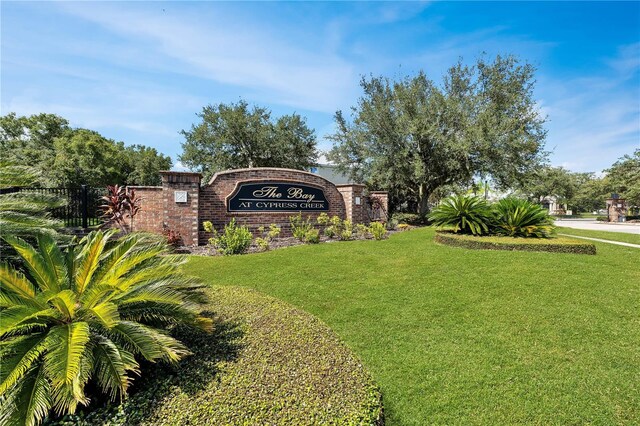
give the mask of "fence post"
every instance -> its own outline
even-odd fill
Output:
[[[87,230],[88,226],[88,189],[87,185],[81,185],[82,191],[82,228]]]

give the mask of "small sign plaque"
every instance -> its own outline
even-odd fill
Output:
[[[266,181],[264,182],[254,182],[240,183],[233,194],[227,198],[227,212],[287,212],[310,211],[326,211],[330,208],[323,189],[301,183],[291,182]]]
[[[186,203],[187,201],[187,191],[175,191],[174,194],[174,199],[176,203]]]

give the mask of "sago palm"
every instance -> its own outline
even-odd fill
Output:
[[[490,207],[485,200],[474,196],[455,195],[447,198],[430,213],[429,218],[436,226],[441,227],[450,226],[456,232],[478,235],[488,232],[492,215]]]
[[[65,201],[56,195],[31,192],[5,192],[10,188],[32,186],[37,182],[37,175],[28,167],[16,165],[0,161],[0,235],[8,234],[26,236],[46,233],[51,235],[55,234],[54,230],[63,226],[62,222],[51,217],[50,210],[64,205]]]
[[[546,210],[539,206],[531,203],[525,200],[510,198],[502,199],[494,205],[495,219],[495,233],[513,237],[533,237],[542,238],[551,236],[555,230],[552,219]]]
[[[124,397],[134,374],[139,374],[138,357],[154,362],[160,360],[174,362],[190,352],[186,347],[168,334],[167,329],[179,323],[206,329],[211,328],[211,321],[200,315],[203,298],[199,285],[180,271],[181,258],[167,255],[166,245],[150,235],[131,234],[119,239],[112,238],[115,231],[97,231],[88,235],[76,246],[71,245],[62,251],[48,235],[39,235],[36,248],[16,237],[5,236],[5,240],[15,249],[24,261],[24,274],[6,263],[0,266],[0,424],[38,424],[52,410],[59,415],[74,412],[79,404],[87,405],[89,400],[84,387],[90,380],[113,399]]]

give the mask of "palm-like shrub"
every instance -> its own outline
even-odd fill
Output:
[[[495,233],[513,237],[533,237],[542,238],[551,236],[555,230],[552,219],[546,210],[539,206],[531,203],[525,200],[514,198],[506,198],[501,200],[494,205],[495,219]]]
[[[472,196],[455,195],[447,198],[430,213],[429,218],[436,226],[442,227],[448,226],[453,227],[454,232],[477,235],[488,233],[492,215],[491,209],[487,202],[480,198]]]
[[[62,222],[51,218],[49,211],[54,208],[63,206],[66,202],[54,194],[45,194],[26,191],[28,192],[10,192],[0,193],[0,236],[9,234],[22,236],[42,234],[46,233],[55,236],[55,229],[62,227]],[[0,163],[0,190],[6,191],[10,188],[31,186],[36,183],[37,177],[33,170],[27,167],[6,163]]]
[[[211,321],[199,315],[203,298],[199,284],[181,273],[179,257],[166,255],[167,246],[154,237],[141,234],[131,234],[117,240],[112,238],[114,230],[92,232],[77,245],[61,250],[50,236],[42,235],[37,238],[37,249],[19,238],[5,236],[5,240],[16,250],[24,261],[25,274],[5,263],[0,266],[0,424],[38,424],[52,409],[59,415],[75,412],[78,404],[88,405],[89,399],[84,386],[91,380],[113,400],[124,397],[134,374],[140,374],[137,357],[154,362],[160,360],[174,362],[189,353],[186,347],[168,334],[167,329],[179,323],[205,329],[211,328]]]

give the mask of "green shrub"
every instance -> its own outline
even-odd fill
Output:
[[[373,236],[375,240],[381,240],[385,238],[387,231],[384,225],[380,222],[372,222],[369,227],[369,230]]]
[[[95,230],[75,245],[61,249],[50,236],[42,235],[37,238],[37,249],[20,238],[4,236],[5,241],[12,246],[23,260],[28,276],[6,264],[0,264],[0,292],[2,323],[0,328],[2,369],[0,391],[2,423],[9,425],[40,423],[53,407],[58,414],[74,414],[78,405],[88,405],[87,388],[95,387],[113,400],[123,400],[134,376],[140,374],[139,360],[176,362],[190,352],[181,342],[168,335],[164,329],[180,324],[210,330],[213,321],[200,315],[204,295],[200,293],[200,286],[181,272],[182,257],[168,255],[167,245],[157,238],[142,234],[130,234],[118,240],[114,239],[115,230],[104,232]]]
[[[328,213],[323,212],[318,216],[317,221],[316,219],[318,225],[325,226],[330,225],[328,224],[332,221],[331,220],[327,214]]]
[[[268,238],[273,239],[279,238],[279,237],[281,233],[281,228],[275,224],[270,224],[269,226],[268,235],[267,233]]]
[[[268,251],[270,248],[270,239],[268,238],[256,237],[255,242],[260,252],[261,251]]]
[[[497,234],[515,237],[530,237],[545,238],[550,236],[554,231],[553,220],[545,209],[538,205],[533,204],[525,200],[510,197],[501,200],[494,204],[493,208],[494,214],[494,229]]]
[[[393,214],[391,219],[395,221],[400,224],[419,225],[423,225],[427,223],[427,218],[414,213],[409,213],[397,212]]]
[[[294,237],[301,241],[305,241],[306,236],[309,231],[314,228],[310,221],[310,216],[305,221],[302,217],[301,213],[296,214],[298,215],[288,217],[291,225],[292,233]]]
[[[311,229],[306,233],[305,238],[305,242],[308,243],[312,244],[316,244],[320,242],[319,230],[317,229]]]
[[[356,235],[360,238],[368,238],[366,237],[370,234],[370,230],[369,227],[363,224],[360,223],[356,225],[355,230]]]
[[[396,229],[398,225],[398,221],[394,219],[390,219],[386,224],[386,228],[389,230],[394,230]]]
[[[328,237],[329,238],[333,238],[336,234],[335,228],[332,224],[331,226],[327,226],[324,230],[324,235]]]
[[[340,240],[346,241],[347,240],[351,240],[353,235],[353,224],[352,222],[348,220],[343,220],[342,223],[341,229],[338,235],[339,235]]]
[[[452,227],[454,232],[477,235],[489,233],[489,227],[492,217],[491,209],[487,202],[479,197],[459,195],[455,195],[447,198],[430,213],[429,218],[437,227]]]
[[[210,222],[205,222],[204,225],[205,231],[214,233],[214,237],[210,238],[209,243],[215,247],[218,251],[224,255],[232,255],[245,253],[250,246],[253,236],[247,227],[236,225],[235,219],[232,219],[224,228],[223,232],[219,233],[212,227]]]
[[[435,241],[439,243],[451,246],[473,249],[498,250],[521,251],[541,251],[559,253],[569,253],[595,255],[596,251],[595,245],[569,238],[547,238],[543,239],[529,238],[525,239],[505,236],[479,236],[463,235],[440,231],[436,233]]]
[[[609,221],[609,218],[606,216],[597,216],[596,219],[596,221],[607,222]]]
[[[342,232],[343,228],[343,220],[339,217],[334,215],[331,219],[331,226],[333,226],[336,234],[340,234]]]

